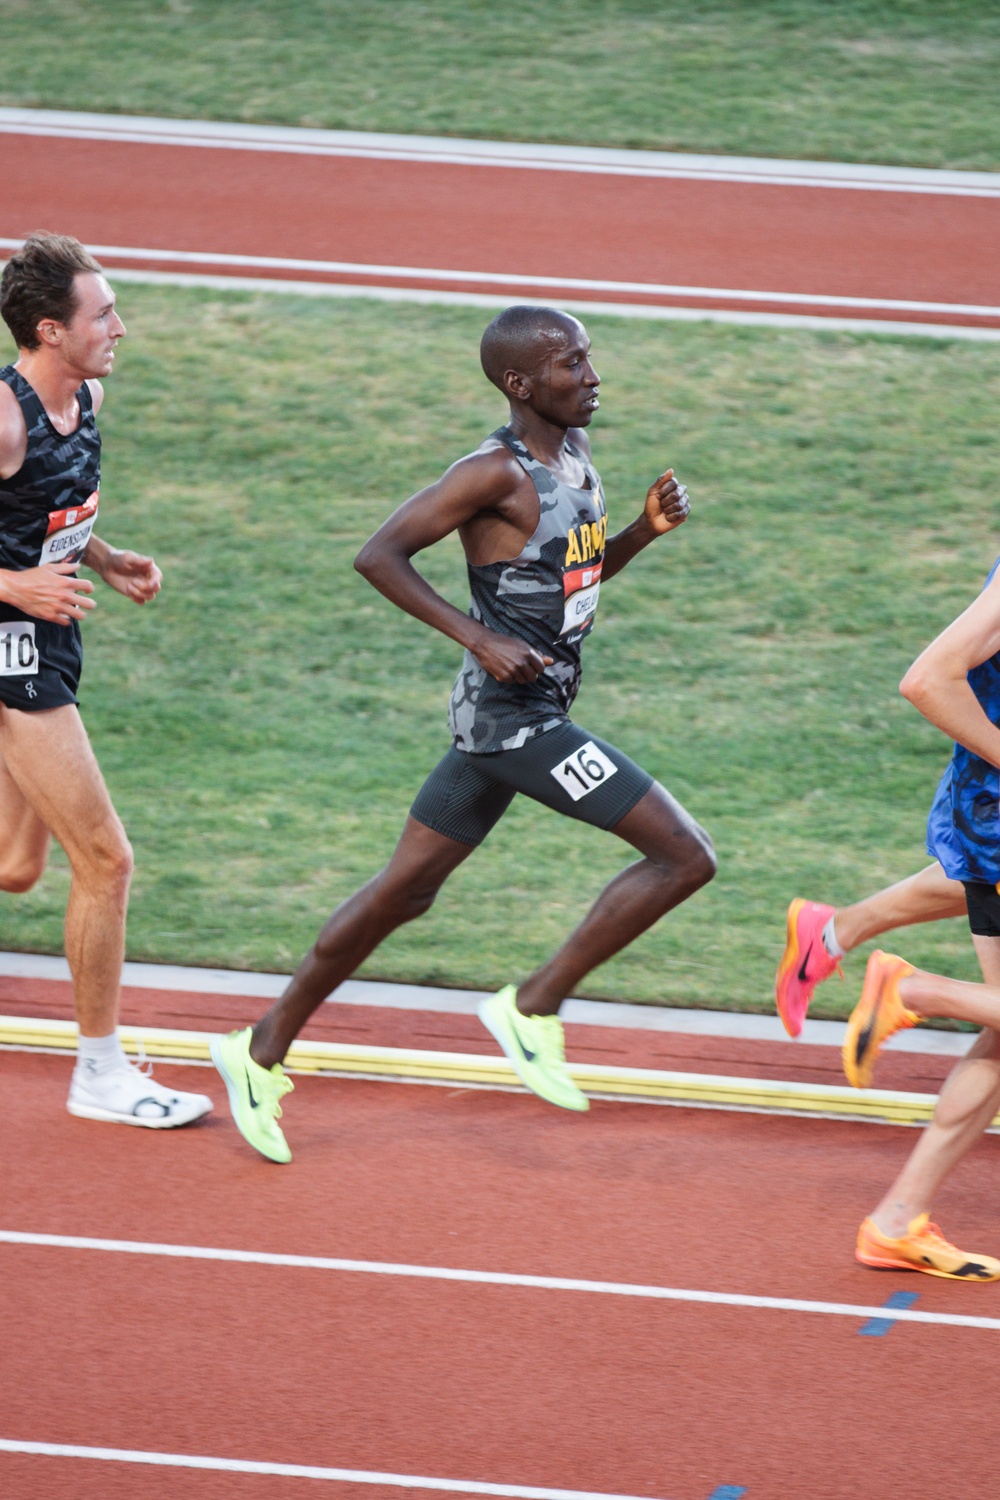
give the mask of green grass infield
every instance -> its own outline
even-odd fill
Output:
[[[353,553],[387,513],[505,419],[502,405],[477,368],[480,310],[131,286],[119,298],[129,329],[101,416],[105,448],[101,534],[155,554],[166,575],[161,598],[143,611],[98,585],[99,610],[87,622],[82,711],[138,856],[128,940],[130,958],[283,970],[297,963],[329,911],[387,858],[417,787],[447,746],[446,701],[460,655],[456,646],[397,611],[352,570]],[[985,344],[593,318],[589,322],[604,390],[592,434],[614,527],[630,521],[652,476],[670,463],[691,487],[692,519],[605,587],[575,717],[649,767],[715,836],[722,867],[715,883],[587,981],[582,993],[640,1001],[768,1009],[787,901],[796,893],[843,904],[921,866],[925,813],[950,747],[896,692],[900,675],[920,649],[976,593],[995,554],[1000,346]],[[521,800],[449,884],[432,913],[392,938],[363,970],[370,976],[484,989],[522,976],[569,933],[628,854],[618,841]],[[0,901],[0,947],[58,951],[69,877],[60,852],[36,891]],[[968,932],[958,921],[915,931],[899,941],[909,959],[962,976],[975,974]],[[451,539],[418,559],[433,583],[464,609],[468,593],[459,545]],[[824,985],[818,1013],[841,1014],[859,987],[862,963],[851,959],[848,985]]]
[[[286,5],[260,0],[0,0],[0,104],[369,130],[966,168],[1000,168],[1000,115],[995,106],[1000,63],[1000,9],[994,0],[735,0],[693,6],[670,0],[459,0],[304,0]]]

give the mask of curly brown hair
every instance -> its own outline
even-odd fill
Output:
[[[0,312],[19,349],[33,350],[39,347],[38,324],[45,318],[65,324],[70,322],[78,306],[74,280],[79,272],[102,272],[102,267],[76,239],[70,236],[40,231],[28,235],[21,249],[8,260],[0,277]]]

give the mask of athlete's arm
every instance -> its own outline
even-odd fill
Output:
[[[1000,769],[1000,729],[989,720],[967,681],[968,672],[1000,651],[1000,578],[998,574],[966,611],[953,622],[929,645],[908,670],[900,685],[900,691],[929,721],[974,754]]]
[[[502,682],[533,683],[551,661],[515,637],[497,634],[450,604],[428,584],[413,566],[410,558],[485,512],[502,514],[520,482],[513,460],[503,450],[493,450],[460,459],[436,482],[405,501],[367,541],[355,559],[354,567],[377,589],[401,609],[467,648],[490,674]]]
[[[114,548],[98,537],[92,535],[80,561],[97,572],[104,582],[137,604],[143,605],[155,597],[162,585],[162,573],[152,558],[126,550]]]
[[[6,603],[35,618],[61,624],[84,618],[85,612],[95,606],[86,596],[93,590],[93,583],[75,577],[75,566],[60,562],[23,570],[0,569],[0,604]],[[0,382],[0,478],[11,478],[24,464],[27,436],[19,405],[6,383]]]
[[[657,538],[674,530],[686,520],[691,508],[685,486],[675,478],[673,469],[669,469],[655,480],[647,492],[642,516],[607,540],[602,576],[605,580],[619,572],[642,550]]]

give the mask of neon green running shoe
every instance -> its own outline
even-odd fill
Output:
[[[286,1164],[292,1160],[291,1152],[277,1121],[282,1113],[279,1099],[293,1090],[294,1084],[278,1063],[266,1070],[252,1059],[249,1052],[250,1027],[213,1039],[210,1044],[211,1057],[226,1086],[231,1110],[236,1125],[248,1143],[270,1160]]]
[[[480,1003],[478,1010],[480,1018],[499,1044],[524,1084],[545,1100],[560,1107],[576,1111],[587,1111],[590,1106],[587,1098],[570,1077],[566,1066],[563,1027],[557,1016],[525,1016],[516,1007],[517,988],[511,984]]]

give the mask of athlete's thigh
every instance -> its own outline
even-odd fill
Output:
[[[16,861],[19,855],[34,851],[38,858],[42,858],[49,836],[47,828],[25,797],[7,767],[0,752],[0,862]],[[0,706],[0,720],[9,711]]]
[[[507,809],[516,794],[516,788],[500,784],[488,773],[485,764],[496,759],[491,755],[475,755],[451,748],[426,779],[410,810],[410,821],[470,850],[479,845]]]
[[[73,704],[47,710],[26,712],[6,708],[0,716],[0,755],[14,784],[28,805],[69,854],[94,842],[103,831],[116,840],[125,837],[77,708]]]

